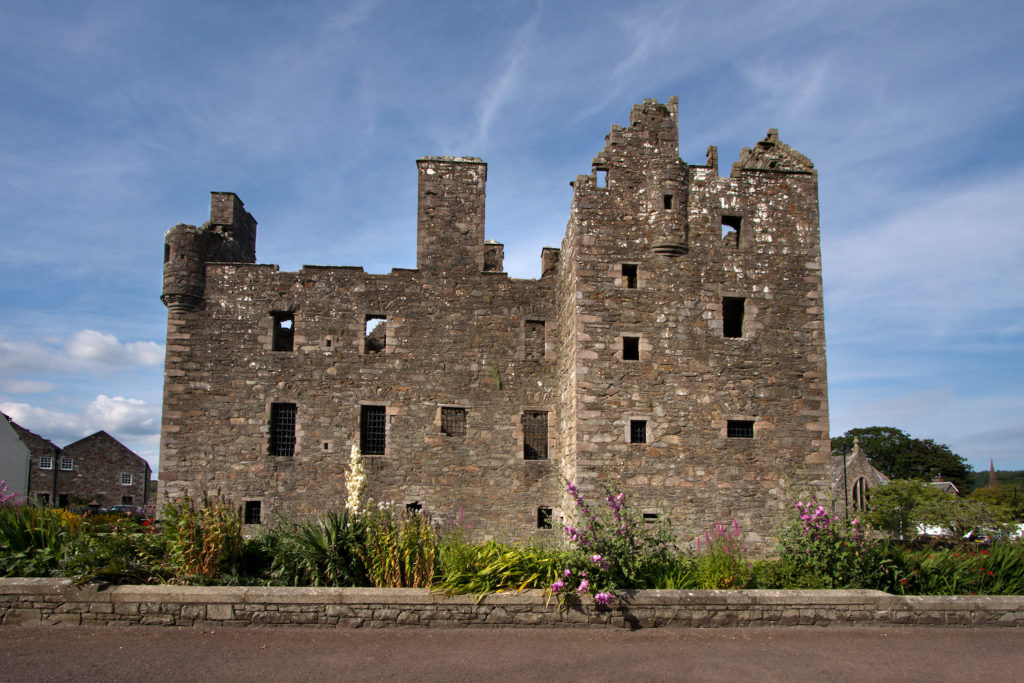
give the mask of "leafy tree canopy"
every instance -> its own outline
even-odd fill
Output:
[[[916,535],[918,524],[935,525],[949,530],[954,538],[961,538],[972,530],[994,531],[1009,520],[1010,516],[1002,506],[989,506],[973,498],[963,498],[942,491],[922,481],[896,479],[886,485],[872,489],[869,510],[864,517],[871,526],[887,531],[895,537],[910,539]]]
[[[851,429],[840,437],[832,437],[831,444],[833,455],[845,455],[852,451],[854,436],[859,437],[861,447],[871,464],[891,479],[912,479],[929,481],[937,475],[955,484],[962,494],[967,494],[974,487],[974,475],[965,459],[952,451],[947,445],[935,443],[932,439],[916,439],[896,427],[875,427]]]

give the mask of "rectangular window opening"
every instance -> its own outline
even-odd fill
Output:
[[[384,455],[386,447],[386,406],[364,405],[361,409],[360,432],[360,446],[362,454],[373,455]]]
[[[289,312],[275,312],[271,314],[273,318],[272,351],[293,351],[294,345],[294,315]]]
[[[647,439],[647,424],[646,420],[630,420],[630,443],[646,443]]]
[[[37,503],[44,506],[49,505],[50,497],[49,493],[38,493],[37,496]]]
[[[415,514],[416,513],[422,512],[422,504],[418,501],[414,501],[409,503],[406,503],[405,508],[408,512]]]
[[[663,208],[666,210],[670,210],[674,209],[674,196],[671,194],[663,194]]]
[[[548,413],[544,411],[526,411],[523,416],[524,460],[548,460]]]
[[[729,420],[727,423],[727,437],[732,438],[754,438],[754,421],[748,420]]]
[[[640,337],[623,336],[622,340],[623,356],[623,360],[640,360],[639,347]]]
[[[169,262],[171,254],[171,249],[169,244],[164,244],[164,256],[163,261],[165,264]]]
[[[528,320],[525,323],[525,356],[527,360],[543,360],[544,356],[545,338],[545,325],[544,321]]]
[[[244,506],[244,524],[250,524],[257,525],[261,524],[261,501],[245,501]]]
[[[721,233],[723,246],[738,249],[740,244],[740,240],[742,217],[729,215],[723,215],[721,221]]]
[[[364,354],[370,354],[381,353],[385,351],[386,345],[386,317],[378,315],[365,315]]]
[[[132,485],[133,475],[130,473],[121,473],[120,478],[120,484],[123,486],[128,486]]]
[[[290,457],[294,456],[296,440],[296,403],[274,403],[271,407],[270,440],[270,455]]]
[[[596,183],[597,187],[602,188],[608,188],[608,170],[599,168],[595,169],[596,173]]]
[[[727,338],[742,338],[744,317],[745,299],[736,297],[724,297],[722,305],[723,323],[723,336]]]
[[[121,498],[121,505],[134,505],[133,501],[134,499],[132,495],[123,495]]]
[[[53,467],[53,458],[50,456],[41,456],[39,459],[39,469],[44,470],[51,470]]]
[[[643,521],[646,523],[654,523],[658,521],[659,517],[658,513],[654,512],[643,512],[642,515]]]
[[[73,471],[73,458],[61,456],[60,461],[60,470],[65,471]]]
[[[622,281],[624,288],[631,289],[637,288],[638,280],[638,264],[622,264],[621,271]]]
[[[537,529],[553,529],[553,510],[549,507],[542,506],[537,508]]]
[[[448,436],[465,436],[466,430],[466,409],[457,407],[441,407],[441,429],[442,433]]]

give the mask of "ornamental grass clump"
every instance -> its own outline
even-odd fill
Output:
[[[179,502],[166,504],[163,513],[162,532],[166,541],[166,565],[174,580],[181,582],[209,582],[235,570],[241,557],[242,548],[241,517],[238,510],[219,497],[212,499],[204,495],[201,504],[197,504],[187,495]]]
[[[627,506],[624,494],[606,491],[604,505],[592,506],[585,501],[575,484],[568,482],[566,488],[574,503],[573,523],[564,529],[572,550],[569,561],[556,581],[549,586],[550,593],[558,595],[561,605],[571,598],[591,595],[598,605],[609,605],[615,598],[615,591],[620,589],[641,588],[653,565],[665,564],[673,548],[671,535],[662,524],[650,525]]]
[[[418,511],[407,509],[400,513],[391,505],[381,505],[365,514],[367,529],[362,551],[362,558],[372,585],[379,587],[429,587],[434,581],[437,538],[429,518]]]

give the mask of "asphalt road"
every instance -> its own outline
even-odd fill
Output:
[[[917,681],[1024,681],[1024,632],[1017,629],[916,628],[792,628],[604,630],[537,629],[435,629],[327,630],[296,628],[227,628],[214,631],[163,627],[55,627],[51,628],[0,628],[0,681],[404,681],[689,681]]]

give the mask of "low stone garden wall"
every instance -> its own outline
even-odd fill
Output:
[[[538,591],[489,595],[478,601],[475,596],[446,596],[423,589],[146,586],[73,585],[68,579],[0,578],[0,624],[6,627],[25,625],[105,625],[128,624],[209,627],[242,626],[371,627],[413,626],[464,627],[524,626],[617,628],[842,625],[996,626],[1017,627],[1024,625],[1024,596],[896,596],[872,590],[800,590],[628,591],[608,607],[598,606],[588,599],[564,609]]]

